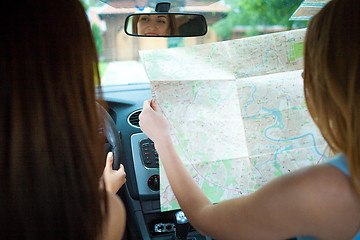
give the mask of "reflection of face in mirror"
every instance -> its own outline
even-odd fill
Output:
[[[143,35],[167,36],[172,35],[177,35],[178,33],[177,29],[175,25],[174,16],[168,14],[154,15],[148,14],[146,15],[134,16],[133,22],[133,26],[135,26],[136,32],[137,30],[136,34]]]
[[[197,14],[171,13],[144,13],[142,14],[132,14],[126,18],[124,29],[127,34],[132,36],[155,37],[181,37],[198,36],[202,36],[206,34],[207,30],[207,26],[205,18],[201,15]]]
[[[168,15],[144,15],[139,18],[138,24],[137,22],[138,33],[142,35],[170,35],[170,20]]]

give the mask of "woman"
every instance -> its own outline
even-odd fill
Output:
[[[305,96],[309,111],[332,150],[336,155],[329,163],[311,167],[278,178],[248,196],[225,201],[213,205],[197,186],[179,158],[171,141],[168,124],[155,102],[146,101],[140,117],[140,126],[144,133],[154,141],[171,186],[180,205],[191,223],[198,231],[217,239],[285,239],[297,236],[309,236],[319,239],[360,239],[360,42],[358,36],[360,29],[360,0],[332,0],[310,21],[305,42],[305,61],[304,82]]]
[[[139,15],[133,15],[132,26],[133,34],[145,35],[164,36],[174,36],[179,35],[177,26],[176,25],[176,21],[174,15],[168,14],[141,14]]]
[[[0,100],[0,189],[1,195],[0,214],[1,224],[0,239],[121,239],[125,226],[125,211],[121,200],[114,194],[99,188],[99,180],[104,169],[103,150],[103,140],[97,133],[99,119],[96,108],[95,86],[100,84],[97,55],[88,20],[84,10],[79,0],[56,1],[42,0],[35,1],[25,0],[21,1],[5,1],[2,6],[6,11],[0,18],[3,26],[1,35],[0,58],[0,77],[1,81]],[[104,173],[104,178],[124,181],[124,173],[117,174],[109,170],[112,158],[110,153]],[[115,191],[121,183],[114,187],[107,186]]]

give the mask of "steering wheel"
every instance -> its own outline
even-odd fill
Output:
[[[114,160],[113,163],[113,167],[112,165],[113,170],[118,170],[120,166],[121,150],[121,142],[119,133],[114,121],[107,111],[97,102],[97,110],[100,117],[101,122],[100,120],[99,132],[105,136],[107,140],[107,142],[105,145],[105,150],[107,154],[110,151],[112,151]]]

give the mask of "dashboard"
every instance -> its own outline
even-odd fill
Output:
[[[138,83],[138,84],[102,86],[103,97],[109,107],[108,111],[115,123],[120,135],[122,149],[121,154],[121,162],[124,166],[126,173],[127,183],[119,190],[118,194],[123,201],[127,211],[127,225],[124,239],[152,239],[156,240],[167,239],[181,239],[181,234],[178,229],[184,229],[177,224],[175,216],[180,210],[164,212],[161,212],[160,205],[160,195],[159,158],[153,143],[140,129],[138,117],[141,112],[144,100],[151,99],[150,83]],[[189,225],[187,237],[182,239],[211,239],[198,233]]]

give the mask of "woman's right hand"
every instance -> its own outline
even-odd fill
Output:
[[[117,193],[119,189],[123,186],[126,181],[126,175],[123,164],[120,164],[120,168],[118,170],[114,170],[112,169],[113,161],[113,152],[108,152],[106,160],[106,164],[103,173],[103,177],[105,184],[106,190],[115,194]]]
[[[157,145],[162,143],[165,141],[171,141],[170,134],[170,126],[168,121],[162,113],[160,108],[154,100],[146,100],[143,105],[143,109],[139,117],[140,122],[139,122],[141,130]]]

